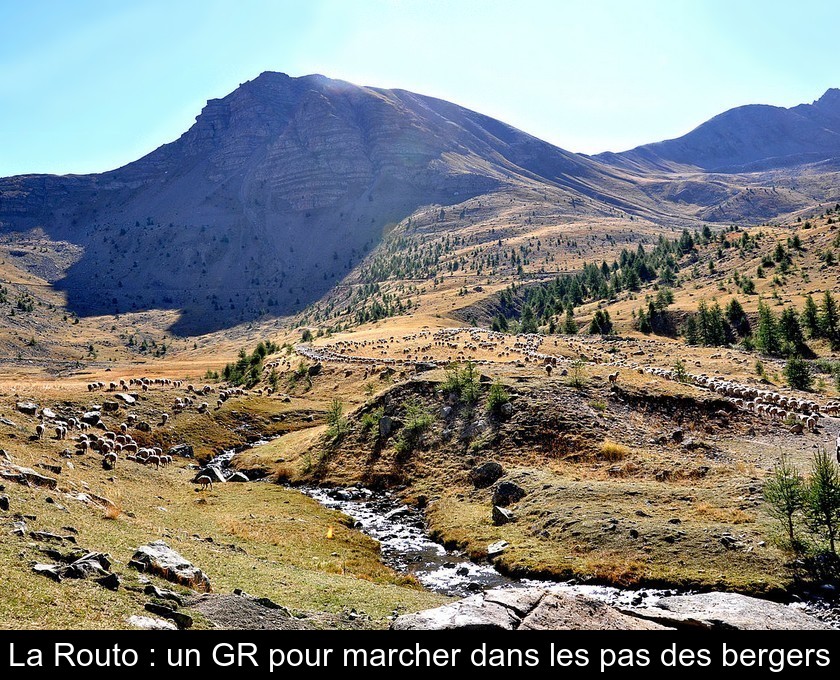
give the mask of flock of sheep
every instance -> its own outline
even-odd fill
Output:
[[[141,446],[130,433],[132,429],[150,433],[153,427],[148,423],[140,420],[136,414],[128,414],[116,429],[109,429],[101,418],[101,411],[90,411],[79,416],[60,416],[46,407],[38,413],[39,421],[35,427],[35,438],[39,440],[46,436],[49,428],[54,431],[56,440],[66,440],[71,432],[78,432],[73,438],[75,448],[62,450],[61,455],[67,458],[92,452],[100,454],[103,469],[114,470],[120,458],[156,468],[164,467],[172,462],[172,456],[164,453],[159,446]],[[87,384],[88,392],[101,391],[112,392],[139,386],[144,392],[154,387],[186,388],[186,395],[176,397],[172,406],[173,413],[178,414],[192,407],[199,413],[206,413],[210,407],[208,402],[199,399],[217,391],[213,385],[198,386],[167,378],[131,378],[107,383],[99,381]],[[245,389],[237,387],[218,390],[217,408],[232,397],[246,395]],[[157,427],[163,427],[170,421],[170,413],[162,413]],[[195,481],[203,487],[212,486],[212,480],[199,478]],[[101,434],[92,430],[102,430]]]
[[[421,365],[431,368],[453,362],[473,361],[477,365],[504,363],[519,365],[539,363],[550,376],[557,364],[573,362],[572,358],[544,352],[540,349],[547,340],[546,336],[531,334],[512,336],[502,333],[473,327],[440,329],[434,332],[424,330],[397,338],[358,341],[342,340],[325,347],[300,345],[295,348],[299,354],[311,360],[351,364],[417,367]],[[736,407],[773,420],[789,424],[792,432],[815,431],[823,414],[840,417],[840,402],[833,401],[821,406],[814,401],[738,383],[718,377],[687,373],[690,384],[722,395]],[[587,363],[633,370],[671,380],[679,379],[675,371],[641,364],[613,349],[611,353],[605,352],[599,338],[568,338],[569,348]],[[478,350],[495,353],[495,360],[473,358]],[[403,343],[415,343],[415,347],[402,347],[399,357],[387,356],[389,348],[395,353]],[[620,375],[620,369],[608,375],[609,383],[616,383]],[[381,356],[366,356],[361,353],[372,350]],[[640,348],[634,355],[645,355]],[[441,359],[441,349],[447,355]]]
[[[758,388],[719,378],[710,377],[704,374],[689,373],[681,378],[687,379],[690,383],[721,395],[736,407],[773,420],[791,424],[791,432],[802,433],[806,427],[810,431],[815,431],[822,416],[820,405],[813,401]],[[672,370],[647,367],[639,370],[640,373],[653,374],[668,380],[679,380],[681,376]],[[826,413],[831,406],[831,415],[837,412],[831,403],[825,407]]]
[[[127,381],[121,378],[118,382],[111,382],[107,383],[107,391],[114,392],[118,389],[124,390],[131,386],[138,386],[145,392],[153,386],[170,386],[176,388],[180,388],[184,382],[180,380],[174,380],[167,378],[132,378]],[[86,389],[90,392],[106,389],[106,383],[101,381],[97,381],[88,384]]]

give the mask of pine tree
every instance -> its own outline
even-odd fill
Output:
[[[780,461],[776,464],[770,477],[765,483],[763,491],[765,499],[769,506],[770,514],[780,521],[788,535],[791,547],[795,549],[800,545],[796,538],[796,519],[805,507],[807,499],[807,490],[803,477],[793,465],[788,456],[783,456]]]
[[[608,335],[612,333],[613,327],[610,317],[609,312],[605,310],[597,310],[591,322],[588,330],[589,334],[593,334]]]
[[[644,309],[640,309],[638,314],[636,324],[639,331],[645,334],[648,334],[652,332],[652,328],[649,315]]]
[[[533,308],[528,304],[523,311],[520,323],[520,333],[537,333],[538,331],[537,320]]]
[[[829,290],[825,290],[820,310],[820,318],[819,318],[821,334],[831,343],[832,349],[840,347],[840,310],[835,299]]]
[[[821,449],[814,456],[811,475],[808,483],[807,510],[812,527],[819,532],[828,540],[830,552],[836,556],[836,542],[840,529],[840,470],[835,462],[829,456],[825,449]]]
[[[802,324],[808,333],[809,337],[813,339],[817,339],[821,337],[820,317],[818,308],[812,296],[809,293],[806,297],[803,311],[801,317]]]
[[[766,354],[777,355],[781,355],[781,343],[779,335],[778,324],[777,320],[771,309],[761,300],[758,307],[759,320],[756,335],[756,346]]]
[[[699,337],[697,320],[694,315],[687,316],[687,318],[683,326],[682,332],[687,344],[692,345],[699,345]]]
[[[678,248],[681,254],[686,254],[694,249],[694,242],[693,238],[688,230],[684,229],[682,233],[678,242]]]
[[[804,360],[797,356],[792,356],[787,362],[784,369],[784,374],[789,386],[794,389],[805,390],[810,390],[813,383],[813,376],[809,364]]]
[[[733,297],[728,304],[726,310],[726,318],[732,327],[741,337],[745,337],[750,334],[751,329],[749,320],[741,304],[738,299]]]
[[[803,332],[800,323],[799,315],[793,307],[788,307],[783,310],[779,320],[779,332],[782,340],[785,353],[789,355],[800,355],[805,347],[805,341]]]
[[[563,333],[569,335],[577,335],[579,328],[573,314],[573,309],[570,305],[566,311],[563,324]]]

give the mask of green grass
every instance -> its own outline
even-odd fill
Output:
[[[124,586],[114,594],[91,581],[67,580],[59,584],[32,572],[31,563],[52,561],[36,549],[31,539],[11,535],[3,518],[0,536],[0,565],[3,575],[3,594],[0,598],[0,628],[121,628],[130,614],[144,615],[145,598],[135,572],[126,565],[138,546],[161,538],[210,576],[214,592],[227,593],[238,587],[255,596],[265,596],[295,611],[340,613],[347,607],[369,614],[375,627],[384,627],[391,612],[417,610],[442,603],[446,599],[422,590],[412,579],[395,572],[381,563],[378,543],[351,528],[347,517],[327,509],[297,491],[266,483],[216,485],[213,491],[197,493],[191,480],[195,473],[181,460],[159,471],[121,459],[113,472],[103,470],[96,455],[73,456],[73,470],[57,454],[67,443],[48,439],[30,443],[27,432],[34,430],[35,419],[12,412],[6,399],[0,409],[3,416],[14,416],[20,430],[3,429],[0,447],[8,450],[16,464],[33,467],[42,462],[63,465],[58,490],[51,492],[7,482],[5,493],[10,498],[11,512],[35,516],[28,529],[61,532],[64,526],[76,527],[80,547],[111,554],[113,570],[121,576]],[[221,434],[243,406],[232,400],[211,416],[186,415],[175,418],[173,433],[151,435],[200,444],[202,452],[223,444]],[[113,500],[120,512],[106,513],[69,496],[85,489]],[[251,423],[270,422],[271,412],[289,405],[248,400]],[[283,423],[293,431],[295,418]],[[327,539],[328,527],[334,527],[333,539]],[[196,627],[208,624],[198,617]]]

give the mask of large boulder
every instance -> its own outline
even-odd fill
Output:
[[[379,419],[378,426],[379,439],[386,439],[391,435],[398,426],[398,422],[390,416],[383,416]]]
[[[323,369],[323,365],[319,362],[308,367],[307,371],[309,376],[316,376],[321,373]]]
[[[127,405],[131,405],[135,404],[137,400],[136,397],[126,393],[117,393],[113,395],[115,398],[120,400]]]
[[[127,618],[127,623],[135,628],[146,630],[177,630],[177,626],[173,623],[162,619],[151,617],[132,615]]]
[[[493,506],[492,515],[493,524],[498,526],[513,522],[515,521],[515,516],[510,510],[497,506]]]
[[[469,477],[475,488],[486,488],[490,486],[500,479],[504,474],[504,469],[498,462],[490,461],[477,466],[470,471]]]
[[[141,571],[155,574],[165,579],[201,592],[211,592],[211,584],[208,576],[171,548],[163,539],[138,548],[128,565]]]
[[[172,456],[178,456],[186,458],[194,458],[194,450],[192,446],[186,443],[182,443],[174,446],[169,449],[168,454]]]
[[[36,403],[27,401],[16,402],[16,407],[18,411],[26,415],[35,416],[38,410],[38,406]]]
[[[206,475],[210,477],[213,483],[223,483],[227,481],[227,479],[220,468],[215,465],[209,465],[199,470],[193,479],[193,483],[196,483],[199,477]]]
[[[663,629],[662,625],[623,614],[614,608],[592,597],[552,591],[540,588],[512,588],[508,589],[494,589],[438,608],[398,617],[390,627],[395,630],[645,630]]]
[[[734,593],[712,592],[699,594],[664,597],[645,607],[624,610],[629,614],[679,629],[738,630],[821,630],[831,628],[814,617],[794,608],[778,603]]]
[[[10,465],[0,469],[0,477],[29,486],[36,486],[52,490],[56,488],[57,484],[57,479],[43,475],[29,468],[14,465]]]
[[[85,413],[81,416],[81,420],[86,423],[90,425],[96,425],[101,419],[101,411],[97,410],[93,410]]]
[[[505,481],[500,483],[494,491],[492,501],[495,506],[506,507],[521,500],[526,494],[525,490],[517,484],[509,481]]]
[[[572,594],[560,592],[549,592],[542,598],[537,606],[526,615],[518,629],[523,630],[662,630],[664,626],[645,620],[626,615],[600,600],[580,594]]]
[[[109,557],[102,553],[91,552],[83,555],[69,564],[60,565],[52,564],[35,564],[32,568],[34,572],[59,582],[66,578],[85,579],[91,577],[96,577],[101,581],[108,579],[102,584],[113,589],[113,575],[110,570],[111,563]]]
[[[486,601],[482,595],[476,595],[438,608],[398,617],[390,627],[394,630],[514,630],[520,621],[519,617],[512,610],[501,604]]]

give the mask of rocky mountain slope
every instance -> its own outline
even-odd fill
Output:
[[[94,176],[19,176],[0,181],[0,221],[4,232],[42,227],[52,238],[80,244],[86,252],[56,285],[67,293],[70,308],[81,315],[111,314],[153,308],[184,310],[176,331],[194,332],[229,326],[267,313],[291,314],[322,295],[377,245],[384,231],[422,206],[458,204],[469,198],[529,183],[578,197],[585,196],[635,211],[646,209],[632,200],[651,203],[627,179],[591,160],[557,148],[492,119],[443,101],[406,92],[359,87],[319,76],[292,78],[280,73],[265,73],[221,100],[210,101],[183,137],[120,169]]]

